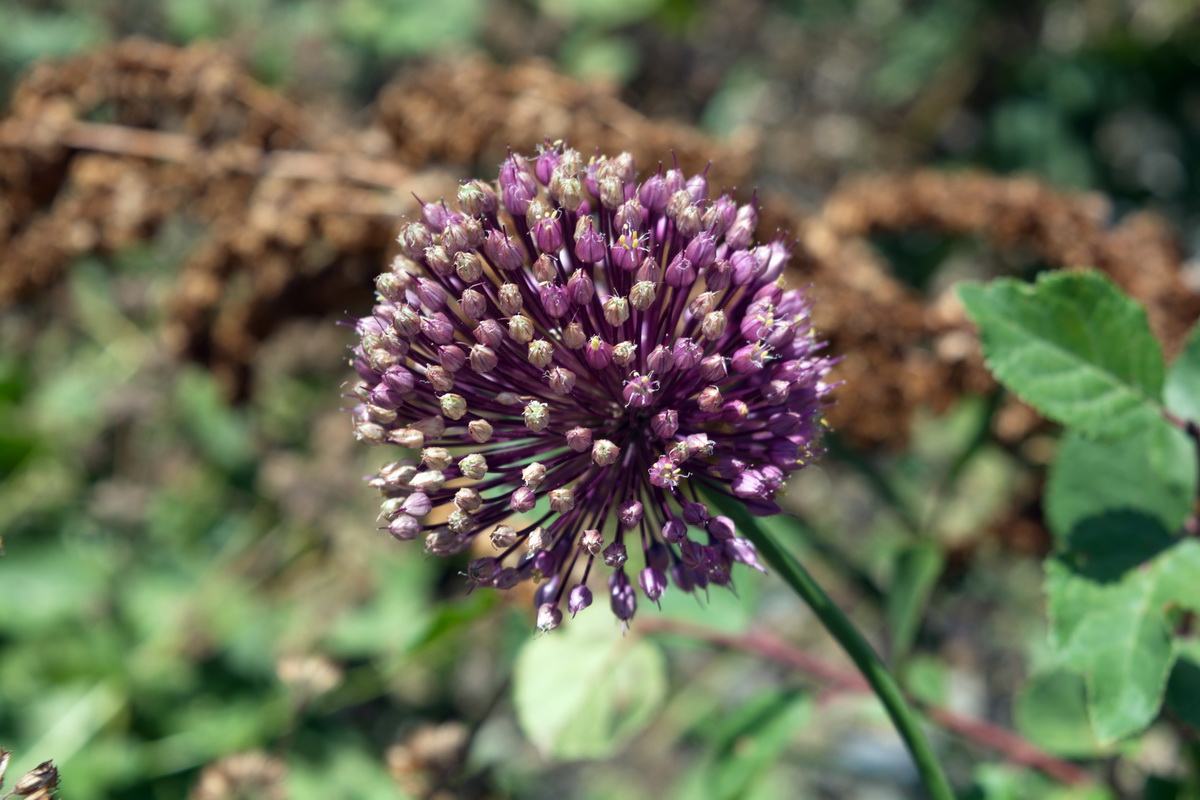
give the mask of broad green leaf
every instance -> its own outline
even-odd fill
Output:
[[[1045,499],[1048,520],[1060,549],[1074,550],[1086,521],[1113,512],[1135,512],[1149,517],[1164,531],[1170,534],[1177,531],[1191,511],[1197,483],[1197,465],[1195,447],[1182,431],[1161,419],[1148,426],[1121,437],[1101,440],[1090,439],[1070,430],[1062,438],[1050,469]]]
[[[1061,755],[1082,757],[1101,754],[1107,749],[1096,737],[1089,722],[1086,685],[1083,677],[1063,668],[1054,668],[1030,677],[1016,696],[1014,715],[1017,730],[1034,744]]]
[[[1162,695],[1175,655],[1160,605],[1156,603],[1154,577],[1144,569],[1133,572],[1120,581],[1101,584],[1072,572],[1060,562],[1052,561],[1048,566],[1047,592],[1054,636],[1064,665],[1082,674],[1087,682],[1090,714],[1095,732],[1101,741],[1110,742],[1138,732],[1154,719],[1161,705]]]
[[[892,659],[902,658],[908,651],[917,633],[926,605],[943,567],[944,556],[940,546],[927,542],[919,542],[903,549],[896,558],[896,564],[887,598],[887,621],[892,640]]]
[[[1090,716],[1097,738],[1108,743],[1140,731],[1157,716],[1176,656],[1176,645],[1171,636],[1168,613],[1175,606],[1194,610],[1200,606],[1200,594],[1194,588],[1200,584],[1200,542],[1189,540],[1178,543],[1117,580],[1105,580],[1073,570],[1063,560],[1048,561],[1046,585],[1053,640],[1064,666],[1082,675],[1087,683]]]
[[[1190,331],[1184,349],[1170,366],[1164,388],[1164,398],[1167,408],[1176,415],[1200,424],[1200,324],[1196,324]]]
[[[980,330],[986,361],[999,380],[1048,417],[1094,437],[1117,436],[1151,425],[1160,417],[1164,367],[1161,349],[1148,327],[1144,310],[1098,272],[1045,272],[1033,286],[1005,278],[987,285],[965,284],[959,288],[959,296]]]
[[[606,758],[614,753],[653,718],[665,699],[667,687],[665,658],[657,645],[645,638],[623,635],[613,616],[594,608],[566,621],[558,630],[530,639],[518,656],[514,675],[514,700],[518,721],[526,735],[546,754],[562,759]]]

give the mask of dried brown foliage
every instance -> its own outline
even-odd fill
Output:
[[[753,142],[717,143],[685,125],[648,119],[618,100],[613,90],[565,78],[538,61],[505,68],[477,61],[416,67],[381,92],[375,122],[362,130],[327,122],[252,81],[236,62],[210,46],[180,49],[134,40],[80,58],[40,64],[21,83],[0,129],[0,305],[30,298],[53,285],[73,258],[88,252],[110,252],[155,235],[167,221],[181,219],[202,234],[180,268],[165,339],[175,351],[208,365],[238,396],[247,393],[259,346],[288,322],[308,315],[325,317],[364,309],[401,215],[415,213],[414,194],[426,199],[450,195],[457,178],[494,165],[508,146],[526,152],[545,138],[568,140],[583,152],[629,150],[645,168],[672,154],[686,170],[709,169],[711,184],[747,186],[755,174]],[[859,446],[903,444],[916,406],[946,407],[962,392],[990,388],[970,327],[951,294],[926,299],[897,280],[867,240],[874,234],[922,229],[983,238],[995,248],[1030,253],[1058,267],[1098,266],[1148,308],[1152,324],[1171,352],[1200,311],[1200,299],[1179,281],[1180,249],[1167,225],[1148,215],[1133,215],[1114,228],[1105,224],[1103,200],[1066,195],[1030,178],[924,171],[848,181],[811,215],[780,198],[765,198],[761,233],[783,230],[796,241],[797,272],[814,286],[816,324],[842,359],[837,377],[846,382],[830,420]],[[1035,418],[1018,410],[1010,437],[1019,438]]]

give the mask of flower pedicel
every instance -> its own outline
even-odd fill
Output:
[[[404,223],[398,239],[401,255],[377,281],[378,304],[358,324],[353,363],[361,379],[353,412],[356,435],[361,441],[418,449],[420,457],[390,462],[368,481],[383,493],[382,521],[398,540],[423,538],[430,554],[461,554],[479,534],[488,536],[496,554],[472,560],[467,575],[477,585],[504,589],[534,579],[538,627],[547,631],[592,603],[587,577],[596,569],[606,570],[611,609],[624,623],[634,617],[638,592],[656,602],[670,582],[685,591],[730,584],[734,561],[760,569],[752,543],[738,536],[730,518],[710,513],[705,494],[730,494],[759,515],[779,511],[772,499],[788,472],[801,468],[818,454],[830,359],[818,356],[804,292],[781,288],[788,250],[781,241],[752,246],[757,211],[725,194],[711,200],[705,176],[660,169],[639,184],[631,155],[586,160],[574,150],[548,146],[531,162],[512,154],[501,165],[497,187],[475,180],[461,186],[456,204],[426,203],[420,220]],[[426,521],[435,508],[442,523]]]

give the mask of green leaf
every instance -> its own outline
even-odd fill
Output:
[[[896,559],[896,565],[887,599],[887,621],[892,640],[892,659],[901,658],[907,652],[916,636],[926,605],[941,572],[944,562],[944,556],[940,546],[927,542],[920,542],[902,549]]]
[[[1160,530],[1169,534],[1177,531],[1191,512],[1197,481],[1196,451],[1187,436],[1177,428],[1160,419],[1149,426],[1118,438],[1093,440],[1070,430],[1063,436],[1050,469],[1045,498],[1047,518],[1061,550],[1072,550],[1084,546],[1078,540],[1086,536],[1087,521],[1116,512],[1134,512],[1150,518]]]
[[[1195,610],[1200,604],[1200,594],[1194,590],[1200,582],[1200,542],[1189,540],[1180,542],[1134,570],[1128,570],[1120,580],[1107,580],[1073,570],[1061,558],[1048,562],[1046,584],[1053,641],[1064,666],[1083,675],[1087,686],[1089,711],[1097,737],[1106,744],[1139,731],[1153,721],[1161,706],[1166,684],[1176,658],[1176,646],[1168,626],[1168,613],[1177,606]]]
[[[1014,714],[1017,730],[1034,744],[1060,755],[1082,757],[1099,755],[1108,749],[1096,737],[1089,722],[1086,685],[1083,677],[1062,668],[1054,669],[1031,676],[1018,693],[1015,703]]]
[[[966,284],[959,288],[959,296],[980,330],[986,361],[999,380],[1049,418],[1096,437],[1117,436],[1152,425],[1160,416],[1164,366],[1161,349],[1148,327],[1144,310],[1098,272],[1044,272],[1033,286],[1013,280],[997,280],[988,285]]]
[[[1164,400],[1168,409],[1183,418],[1200,423],[1200,324],[1196,324],[1190,331],[1184,349],[1172,364],[1168,372],[1164,388]]]
[[[544,753],[562,759],[606,758],[614,753],[653,718],[665,699],[667,688],[665,658],[657,645],[646,639],[622,634],[611,616],[594,609],[564,623],[560,629],[531,639],[523,648],[515,664],[514,699],[518,721],[524,732]]]

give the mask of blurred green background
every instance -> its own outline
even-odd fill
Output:
[[[432,559],[373,530],[377,503],[360,478],[378,468],[379,453],[355,446],[342,407],[349,331],[330,320],[294,323],[261,353],[249,401],[230,405],[212,375],[164,356],[159,339],[177,264],[200,233],[169,224],[150,240],[110,256],[81,259],[61,287],[36,303],[0,310],[0,617],[0,745],[15,751],[13,774],[53,757],[71,800],[238,796],[204,793],[201,768],[230,754],[260,750],[288,767],[284,784],[246,794],[253,797],[898,798],[919,796],[906,757],[877,706],[857,696],[826,697],[796,673],[749,655],[710,648],[682,635],[620,636],[601,603],[578,628],[535,640],[528,607],[489,593],[465,594],[464,562]],[[813,203],[847,174],[934,164],[1033,172],[1062,187],[1106,193],[1117,210],[1155,209],[1177,225],[1191,253],[1200,242],[1200,5],[1189,0],[751,2],[487,0],[301,0],[67,0],[0,4],[0,100],[35,59],[73,55],[133,34],[181,44],[209,38],[228,44],[263,82],[328,115],[361,116],[384,82],[418,60],[484,53],[504,64],[539,55],[569,74],[615,82],[625,100],[648,116],[681,119],[721,138],[752,129],[762,138],[757,183]],[[859,452],[833,442],[831,457],[793,482],[790,501],[805,522],[780,529],[867,630],[889,630],[911,692],[1011,727],[1017,690],[1045,653],[1037,557],[985,533],[1038,485],[1040,460],[1002,449],[986,436],[996,404],[967,396],[945,417],[923,419],[905,452]],[[740,574],[738,596],[664,601],[665,617],[738,632],[754,622],[836,662],[838,654],[775,578]],[[1105,790],[1057,791],[1031,771],[985,764],[996,756],[940,737],[952,775],[982,798],[1114,796]],[[966,246],[915,236],[877,243],[918,287]],[[587,721],[601,711],[555,692],[575,680],[621,696],[620,718],[598,734]],[[1155,753],[1130,752],[1113,786],[1135,792],[1159,779]],[[1095,755],[1066,715],[1055,733],[1026,720],[1027,735]],[[517,728],[539,703],[568,704],[562,729]],[[914,591],[889,606],[881,591],[902,581]],[[243,768],[271,783],[269,760]]]

